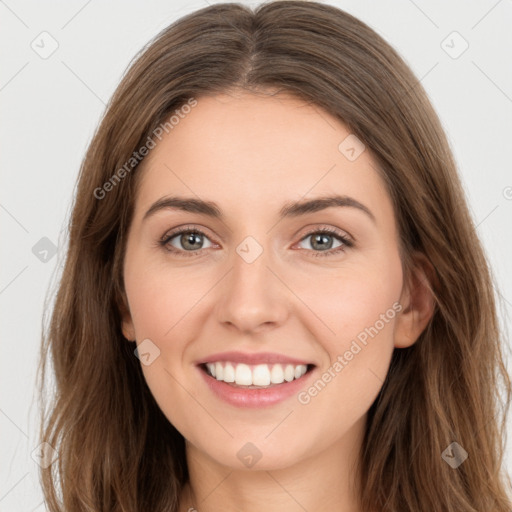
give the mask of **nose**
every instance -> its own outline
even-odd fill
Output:
[[[265,249],[253,262],[243,253],[234,252],[232,268],[221,284],[219,298],[217,306],[217,317],[221,323],[245,333],[250,332],[256,332],[281,325],[285,322],[289,313],[290,303],[290,293],[268,255],[270,249]]]

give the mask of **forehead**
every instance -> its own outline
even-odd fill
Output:
[[[148,156],[148,164],[164,152],[169,156],[171,151],[182,160],[186,156],[189,160],[200,158],[207,153],[209,157],[215,156],[216,160],[227,162],[234,157],[239,168],[242,163],[250,163],[251,168],[268,163],[273,164],[273,170],[277,171],[291,161],[305,158],[319,162],[319,156],[331,161],[339,155],[338,145],[341,139],[350,134],[345,125],[317,106],[286,93],[262,96],[246,92],[237,92],[230,95],[226,94],[198,98],[196,107],[191,108],[188,114],[173,118],[176,122],[159,144],[161,151],[152,151]]]
[[[336,193],[353,196],[365,203],[379,203],[390,212],[391,205],[372,155],[341,121],[318,106],[288,94],[265,96],[242,92],[197,98],[197,104],[179,119],[148,154],[138,171],[142,173],[138,187],[136,211],[139,216],[143,214],[142,209],[166,194],[194,195],[230,206],[251,206],[261,211],[262,205],[275,204],[276,211],[286,200],[296,200],[303,197]]]

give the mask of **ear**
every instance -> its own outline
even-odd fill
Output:
[[[122,297],[120,303],[119,308],[121,315],[121,329],[124,337],[129,341],[135,341],[136,339],[134,326],[131,314],[129,310],[127,299],[125,294],[123,292]]]
[[[406,278],[400,299],[400,303],[403,307],[402,311],[398,314],[395,326],[395,342],[394,344],[396,348],[405,348],[414,344],[428,324],[433,315],[435,307],[435,300],[431,289],[433,284],[437,282],[435,271],[431,263],[423,253],[416,251],[411,255],[412,261],[412,268],[410,274]]]

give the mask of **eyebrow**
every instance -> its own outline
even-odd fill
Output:
[[[305,201],[291,202],[286,203],[279,211],[279,215],[281,219],[288,217],[296,217],[310,213],[321,211],[328,208],[335,207],[348,207],[355,208],[363,212],[376,224],[376,219],[373,213],[363,204],[351,197],[344,195],[332,195],[328,196],[320,197]],[[144,221],[159,211],[167,209],[177,209],[183,211],[205,215],[215,219],[224,220],[224,216],[221,209],[215,202],[203,200],[191,197],[166,196],[156,201],[146,212],[142,220]]]

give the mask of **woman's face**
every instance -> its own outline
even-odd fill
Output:
[[[360,440],[368,410],[383,385],[394,347],[414,343],[400,328],[404,284],[398,246],[398,235],[392,204],[370,154],[347,128],[325,111],[289,96],[261,97],[244,93],[233,96],[201,97],[149,153],[143,163],[124,264],[124,278],[129,311],[123,322],[123,334],[138,343],[144,377],[161,410],[195,449],[218,463],[231,467],[284,468],[335,446],[355,447]],[[182,200],[156,209],[154,204],[171,197]],[[338,196],[338,201],[320,202],[322,198]],[[217,377],[207,374],[208,365]]]

